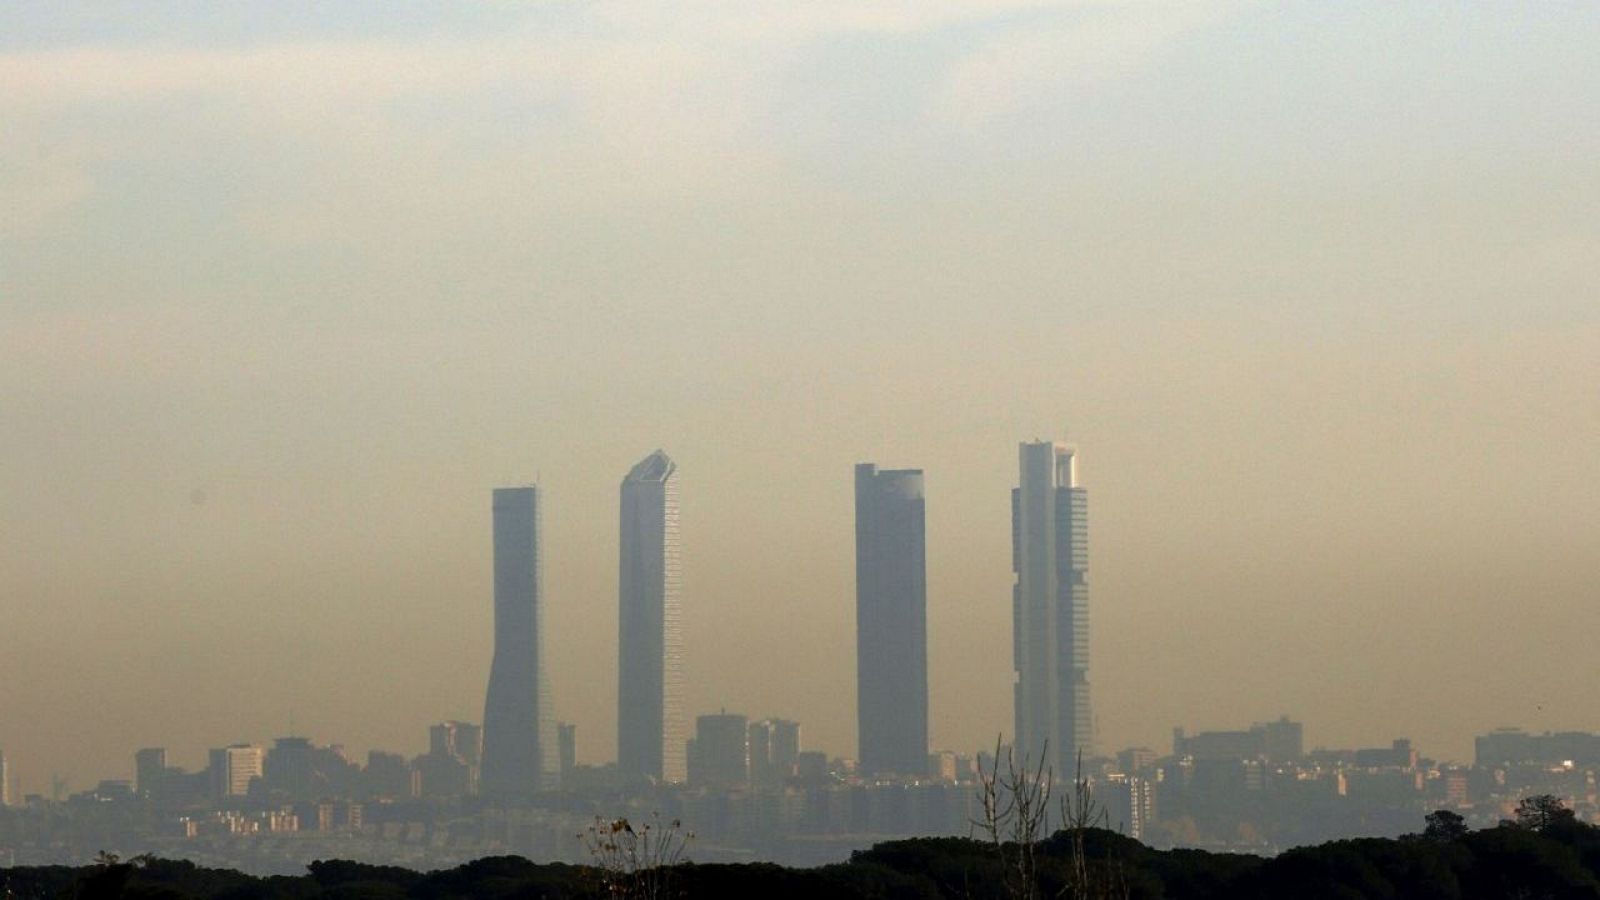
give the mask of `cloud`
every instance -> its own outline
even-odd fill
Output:
[[[473,158],[555,174],[593,198],[646,193],[704,197],[742,180],[767,180],[788,155],[822,153],[824,165],[850,166],[856,158],[913,153],[944,129],[981,130],[1015,113],[1039,107],[1064,90],[1136,71],[1221,7],[1191,2],[1039,2],[1035,0],[901,0],[869,5],[830,1],[793,5],[748,4],[703,0],[681,4],[603,3],[581,8],[572,19],[513,18],[499,32],[369,36],[297,34],[262,44],[203,46],[111,41],[0,53],[0,114],[10,125],[0,144],[0,198],[15,212],[0,235],[37,234],[108,181],[96,170],[103,161],[183,155],[218,139],[224,153],[255,145],[270,159],[275,148],[287,147],[348,174],[387,164],[425,176],[409,182],[428,192],[427,168],[446,158],[461,160],[454,177],[472,180]],[[884,74],[821,72],[817,47],[830,40],[864,35],[926,60],[927,70],[892,71],[893,84],[869,86],[894,112],[868,105],[856,119],[833,121],[863,88],[855,80]],[[965,30],[975,42],[964,52],[933,51],[931,42],[948,42],[950,29]],[[55,145],[69,139],[96,152],[63,152]],[[813,99],[796,105],[794,90]]]
[[[958,62],[950,78],[952,100],[958,103],[1010,93],[1026,96],[1054,81],[1091,82],[1136,69],[1178,37],[1216,15],[1222,6],[1188,0],[1046,3],[1035,0],[941,0],[871,4],[824,2],[792,5],[706,2],[667,5],[598,3],[574,23],[521,23],[494,35],[438,38],[294,39],[254,46],[220,48],[102,43],[0,54],[0,103],[7,107],[116,100],[195,92],[242,92],[275,96],[287,103],[316,105],[423,95],[464,94],[497,86],[591,88],[590,95],[632,97],[637,112],[667,91],[678,97],[710,87],[725,91],[732,74],[761,85],[763,70],[779,66],[820,38],[865,34],[903,41],[954,27],[1004,29]]]
[[[986,41],[954,65],[931,108],[934,116],[968,132],[985,129],[1010,116],[1038,112],[1064,97],[1097,84],[1136,74],[1153,64],[1187,36],[1222,19],[1230,5],[1179,0],[1150,0],[1143,2],[1084,4],[1070,12],[1004,30]]]

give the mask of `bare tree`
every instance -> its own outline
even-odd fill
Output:
[[[995,755],[989,769],[979,768],[981,818],[973,821],[976,830],[990,842],[1001,865],[1006,894],[1015,900],[1036,900],[1040,897],[1038,845],[1050,832],[1050,801],[1054,786],[1054,772],[1047,762],[1049,755],[1048,745],[1042,747],[1039,761],[1031,765],[1026,755],[1019,761],[1014,751],[997,739]],[[1082,751],[1078,751],[1071,793],[1058,797],[1059,814],[1069,851],[1067,879],[1055,896],[1083,900],[1125,900],[1131,892],[1120,860],[1110,859],[1091,867],[1086,846],[1089,831],[1109,828],[1109,810],[1095,798],[1091,780],[1083,773]]]
[[[679,820],[662,823],[658,814],[652,814],[652,820],[636,828],[625,818],[610,820],[599,818],[580,836],[602,878],[602,885],[608,895],[629,900],[663,900],[672,896],[671,881],[674,867],[683,860],[687,845],[694,835],[683,829]]]
[[[1076,755],[1076,769],[1071,794],[1060,797],[1061,818],[1070,846],[1069,876],[1061,893],[1077,900],[1109,900],[1127,897],[1130,893],[1120,861],[1109,860],[1098,877],[1091,871],[1086,850],[1086,836],[1091,829],[1109,829],[1109,811],[1095,799],[1092,783],[1083,773],[1082,749]]]
[[[1031,766],[1026,756],[1019,762],[1013,748],[1004,746],[997,735],[995,755],[988,772],[979,767],[981,818],[972,823],[992,845],[1000,864],[1007,894],[1015,900],[1035,900],[1039,893],[1037,871],[1037,845],[1047,831],[1053,772],[1047,764],[1048,746],[1043,747],[1036,765]],[[1000,760],[1004,749],[1004,769]]]

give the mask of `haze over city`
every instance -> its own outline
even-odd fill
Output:
[[[685,710],[801,720],[808,745],[849,756],[856,744],[853,465],[922,468],[926,481],[929,737],[933,748],[972,752],[1012,729],[1010,498],[1021,440],[1071,440],[1089,496],[1095,717],[1101,747],[1165,746],[1172,726],[1225,727],[1289,714],[1306,723],[1306,745],[1370,746],[1406,735],[1439,757],[1464,759],[1489,728],[1600,728],[1587,670],[1600,608],[1593,556],[1600,545],[1600,118],[1600,8],[1125,2],[1050,4],[970,1],[753,8],[715,3],[464,8],[278,5],[242,11],[189,3],[81,8],[23,2],[0,10],[0,694],[0,746],[27,792],[129,771],[131,749],[162,744],[193,768],[208,748],[298,732],[358,749],[419,745],[419,722],[482,717],[493,637],[490,489],[537,480],[543,499],[547,643],[555,713],[578,727],[581,762],[616,757],[618,483],[658,446],[679,466]]]

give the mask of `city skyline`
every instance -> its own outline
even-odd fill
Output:
[[[335,735],[354,751],[408,745],[420,720],[481,720],[494,639],[488,491],[532,480],[544,485],[551,704],[578,729],[581,762],[615,754],[619,663],[618,476],[659,445],[683,468],[683,707],[804,721],[808,744],[847,754],[857,744],[853,492],[846,470],[861,459],[922,467],[934,501],[926,521],[929,744],[980,747],[1014,730],[1009,493],[1019,439],[1077,439],[1093,508],[1093,705],[1099,747],[1161,746],[1172,723],[1247,722],[1288,709],[1309,723],[1308,742],[1355,747],[1401,734],[1449,758],[1470,756],[1473,736],[1506,723],[1540,730],[1594,727],[1594,701],[1565,678],[1592,651],[1600,498],[1600,268],[1600,118],[1600,11],[1588,4],[1471,5],[982,0],[772,5],[606,3],[427,7],[81,3],[0,4],[0,546],[0,747],[27,792],[127,767],[127,748],[170,746],[173,766],[203,768],[207,749],[287,733]]]
[[[0,813],[0,865],[75,865],[113,853],[236,866],[259,874],[293,874],[332,851],[347,861],[427,870],[510,852],[544,862],[581,860],[586,850],[578,830],[594,810],[661,808],[711,843],[702,862],[759,859],[786,865],[825,865],[885,840],[970,834],[994,760],[979,752],[929,754],[925,773],[907,776],[872,772],[802,745],[800,722],[751,718],[726,710],[697,717],[687,784],[649,783],[607,766],[569,765],[572,728],[562,724],[563,774],[561,790],[517,797],[479,792],[479,726],[450,720],[428,726],[425,754],[371,751],[364,766],[336,741],[325,744],[304,736],[277,737],[271,745],[238,743],[210,750],[208,767],[194,772],[171,765],[165,747],[142,748],[132,755],[136,779],[106,778],[90,789],[68,792],[61,782]],[[1578,823],[1600,821],[1594,785],[1600,766],[1600,733],[1580,731],[1538,733],[1507,727],[1475,736],[1473,760],[1440,760],[1405,736],[1352,747],[1306,747],[1303,722],[1282,715],[1241,728],[1173,730],[1170,751],[1134,746],[1086,762],[1081,775],[1117,830],[1157,851],[1182,846],[1266,855],[1337,839],[1414,837],[1418,821],[1444,819],[1466,827],[1498,829],[1529,804],[1548,810],[1560,807]]]
[[[1083,578],[1086,559],[1086,492],[1077,482],[1077,449],[1074,445],[1045,441],[1019,445],[1023,483],[1031,483],[1036,495],[1051,498],[1044,508],[1052,510],[1046,517],[1052,526],[1037,537],[1049,548],[1045,568],[1061,573],[1042,583],[1040,596],[1059,595],[1061,608],[1075,610],[1075,619],[1053,626],[1048,618],[1042,633],[1076,634],[1065,654],[1054,644],[1044,648],[1045,657],[1060,661],[1059,682],[1048,699],[1066,718],[1051,715],[1043,733],[1059,736],[1050,739],[1053,746],[1084,747],[1086,755],[1108,753],[1112,750],[1070,737],[1087,731],[1093,735],[1092,714],[1070,712],[1087,707],[1088,685],[1083,650],[1088,643],[1079,624],[1087,621],[1087,581]],[[634,465],[622,482],[619,542],[622,578],[619,601],[630,595],[647,603],[677,599],[678,555],[676,462],[658,449]],[[543,520],[542,491],[536,486],[495,489],[496,584],[505,584],[504,592],[497,592],[495,606],[498,616],[502,598],[519,597],[531,583],[537,620],[544,619],[542,528]],[[897,551],[910,552],[926,528],[922,523],[922,470],[879,470],[875,464],[858,464],[855,468],[857,571],[859,579],[867,548],[860,511],[874,494],[897,497],[906,508],[899,511]],[[1021,684],[1019,677],[1014,730],[997,733],[1008,743],[1020,734],[1019,751],[1037,757],[1035,729],[1025,731]],[[542,722],[561,713],[549,699],[555,682],[547,677],[539,680],[537,719]],[[547,790],[560,766],[547,758],[557,752],[554,739],[540,743],[551,749],[535,751],[541,760],[539,783]],[[1022,508],[1023,489],[1013,488],[1013,540],[1028,533]],[[689,729],[680,725],[686,740],[673,742],[664,733],[660,745],[666,758],[675,744],[680,767],[683,763]],[[637,645],[657,629],[652,627],[634,633],[618,630],[619,650],[631,640]],[[255,746],[244,742],[209,751],[214,772],[218,755]],[[1071,752],[1063,751],[1049,760],[1051,766],[1071,768],[1074,764]],[[645,682],[624,665],[619,672],[619,684]],[[857,653],[861,653],[863,635],[858,583]],[[485,793],[504,793],[497,776],[491,774]],[[624,705],[618,697],[618,734],[624,733]],[[1020,570],[1013,586],[1014,602],[1022,595]],[[903,593],[921,596],[926,603],[925,583]],[[619,659],[647,660],[652,654],[619,654]],[[584,758],[590,764],[608,761],[590,751]],[[225,791],[213,784],[212,790],[227,794],[241,790],[242,781]],[[1020,565],[1028,541],[1024,540],[1015,550]],[[865,719],[867,707],[857,701],[856,715]],[[905,575],[919,566],[900,566],[896,575]],[[953,749],[928,743],[929,752]],[[544,636],[538,630],[534,645],[544,645]],[[514,625],[505,632],[512,635],[523,629]],[[684,782],[683,776],[661,780]],[[863,686],[858,672],[858,699]],[[609,761],[621,763],[621,752]],[[681,659],[681,637],[676,655]],[[682,694],[681,676],[676,693]],[[914,552],[909,556],[924,565]],[[522,546],[531,541],[531,552]],[[675,601],[663,608],[675,609]],[[485,721],[490,718],[486,702]],[[664,639],[672,630],[661,632]]]
[[[209,767],[193,773],[171,765],[164,747],[134,752],[137,780],[111,778],[70,794],[58,781],[47,796],[28,795],[18,807],[0,810],[0,868],[15,874],[36,866],[109,866],[111,855],[153,868],[183,861],[265,875],[321,874],[317,860],[426,872],[509,853],[537,863],[583,863],[592,849],[584,839],[625,809],[636,824],[696,834],[694,863],[758,862],[807,868],[858,859],[859,852],[900,840],[970,836],[974,821],[987,822],[985,784],[997,762],[983,753],[932,753],[923,775],[885,777],[802,746],[800,723],[724,711],[697,716],[687,784],[646,783],[607,766],[564,766],[561,790],[520,798],[480,795],[475,762],[479,728],[449,720],[427,727],[427,753],[374,752],[363,766],[340,745],[294,736],[212,749]],[[1185,847],[1195,859],[1223,850],[1233,854],[1225,864],[1354,839],[1367,847],[1394,841],[1432,853],[1466,829],[1492,831],[1496,851],[1541,826],[1528,815],[1558,816],[1579,835],[1599,821],[1600,732],[1499,729],[1475,736],[1472,761],[1441,761],[1405,736],[1354,747],[1305,747],[1303,722],[1283,716],[1221,729],[1173,728],[1171,749],[1127,747],[1107,758],[1089,759],[1079,775],[1109,827],[1157,852]]]

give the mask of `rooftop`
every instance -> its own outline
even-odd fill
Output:
[[[629,472],[625,480],[630,481],[664,481],[676,471],[676,464],[661,449],[657,449],[634,466]]]

